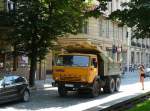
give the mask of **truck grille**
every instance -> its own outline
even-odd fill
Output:
[[[61,76],[61,80],[66,81],[73,81],[71,82],[77,81],[81,81],[80,77],[71,77]]]

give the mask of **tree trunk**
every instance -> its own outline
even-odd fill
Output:
[[[29,86],[32,87],[35,85],[35,77],[37,64],[36,56],[33,56],[30,58],[31,60],[30,72],[29,77]]]
[[[13,71],[16,71],[18,66],[18,58],[15,54],[13,57]]]
[[[39,80],[41,80],[42,70],[42,64],[40,59],[39,66]]]
[[[14,45],[13,58],[13,71],[16,71],[18,67],[18,57],[16,49],[17,50],[16,48],[16,44]]]

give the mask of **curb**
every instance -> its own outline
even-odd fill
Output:
[[[34,91],[46,89],[54,87],[51,85],[52,86],[40,87],[35,87],[37,86],[33,87],[29,87],[29,88],[31,92]]]
[[[146,97],[147,99],[147,95],[149,98],[150,94],[150,91],[149,91],[147,92],[146,92],[142,94],[137,95],[133,97],[129,98],[125,100],[123,100],[119,102],[117,102],[115,103],[115,100],[113,103],[115,104],[111,104],[110,106],[102,108],[103,107],[98,107],[101,106],[103,105],[100,105],[93,107],[90,108],[83,111],[124,111],[126,109],[122,110],[121,110],[121,106],[122,107],[125,105],[131,104],[130,103],[135,101],[139,99],[139,98],[143,98],[143,101]],[[102,104],[105,106],[108,106],[104,104],[106,103]],[[110,102],[112,103],[112,101]]]

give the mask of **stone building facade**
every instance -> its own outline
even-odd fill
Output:
[[[114,55],[115,55],[115,59],[122,59],[119,57],[122,57],[123,62],[123,66],[128,68],[130,64],[136,65],[141,64],[145,64],[148,68],[150,65],[150,39],[138,39],[140,40],[135,39],[131,39],[132,31],[127,26],[119,27],[117,23],[113,21],[107,19],[108,16],[111,12],[122,8],[120,5],[121,3],[129,1],[130,0],[112,0],[107,4],[108,10],[106,10],[104,15],[96,19],[92,17],[88,19],[83,28],[82,33],[81,33],[77,35],[69,35],[69,37],[72,41],[78,39],[84,40],[85,38],[91,40],[91,42],[97,42],[102,49],[106,51],[109,56],[113,56],[113,49],[114,47],[117,51]],[[38,68],[36,76],[36,79],[44,79],[46,78],[46,74],[51,74],[52,70],[52,60],[53,56],[51,51],[50,51],[45,60],[43,60],[39,65],[38,63]],[[4,51],[1,51],[4,47],[7,49],[12,50],[11,46],[8,48],[5,47],[9,45],[5,45],[3,41],[1,39],[0,43],[0,62],[6,60],[4,61],[9,61],[12,65],[12,58],[8,56],[9,57],[8,59],[5,55],[4,57]],[[13,2],[12,4],[9,0],[6,2],[0,2],[0,10],[7,10],[12,8],[13,6]],[[28,67],[25,68],[21,67],[17,69],[19,73],[25,72],[24,74],[27,78],[28,76],[29,71]],[[0,25],[0,39],[1,37],[2,39],[2,34],[4,37],[6,32],[3,30],[8,28],[5,27]],[[6,22],[3,21],[1,24]],[[22,60],[23,59],[19,59],[17,60]],[[20,62],[17,63],[21,63],[21,61]],[[1,62],[0,65],[2,65]]]
[[[118,9],[122,9],[121,4],[125,2],[129,2],[131,0],[110,0],[107,5],[108,10],[106,10],[104,16],[102,16],[97,19],[93,18],[89,18],[83,29],[83,33],[76,36],[70,36],[70,37],[75,39],[88,38],[92,40],[96,41],[102,46],[100,47],[107,51],[110,56],[111,56],[113,46],[117,47],[118,51],[121,49],[122,51],[123,67],[127,69],[129,69],[130,65],[134,66],[136,69],[138,65],[143,64],[147,67],[150,67],[150,39],[144,38],[146,39],[142,39],[136,40],[138,39],[132,39],[132,30],[128,27],[127,26],[119,27],[118,24],[110,20],[106,19],[109,14],[114,11]],[[119,53],[117,53],[115,58],[119,57]]]

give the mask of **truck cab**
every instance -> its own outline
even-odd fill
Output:
[[[56,59],[56,60],[55,64],[53,68],[53,79],[58,82],[59,80],[59,84],[61,81],[63,84],[68,83],[72,83],[88,84],[92,83],[96,75],[98,75],[98,68],[97,57],[96,55],[88,54],[81,54],[71,53],[73,54],[69,54],[59,55]]]

